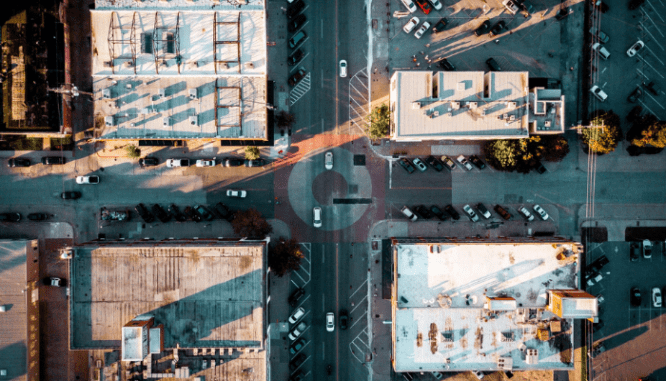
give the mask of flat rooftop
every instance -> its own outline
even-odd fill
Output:
[[[570,369],[574,366],[564,349],[570,349],[573,344],[573,331],[560,334],[558,340],[542,341],[536,338],[537,327],[557,316],[546,310],[548,289],[576,289],[578,267],[574,261],[559,261],[555,256],[566,249],[576,253],[576,243],[558,242],[528,243],[442,243],[433,244],[399,244],[394,247],[395,268],[394,347],[396,372],[430,371],[496,370],[499,357],[512,358],[513,370],[548,369]],[[487,297],[512,297],[518,307],[512,310],[491,312],[483,307]],[[526,363],[524,348],[538,349],[538,361],[535,365]],[[503,340],[505,334],[511,336],[511,341]],[[434,352],[429,337],[434,339]],[[573,321],[564,319],[568,325]]]
[[[164,348],[175,348],[177,343],[183,348],[198,348],[231,347],[262,348],[264,329],[264,293],[263,276],[265,249],[265,241],[234,242],[215,242],[198,245],[190,242],[158,242],[100,245],[89,245],[77,248],[71,261],[70,340],[72,349],[120,349],[123,326],[138,315],[152,315],[155,319],[155,324],[164,324]]]
[[[524,138],[528,137],[528,121],[529,105],[528,72],[464,72],[396,71],[391,78],[391,107],[395,123],[391,128],[392,139],[400,141],[413,141],[451,139],[479,139]]]

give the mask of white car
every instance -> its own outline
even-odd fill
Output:
[[[549,216],[545,210],[537,204],[538,205],[534,205],[533,210],[539,215],[541,219],[545,221],[548,220]]]
[[[330,312],[326,314],[326,329],[328,332],[332,332],[334,331],[335,323],[334,319],[335,321],[334,313],[332,312]]]
[[[415,158],[414,160],[413,158],[413,163],[421,172],[425,172],[427,169],[427,167],[424,162],[420,159],[419,158]]]
[[[229,189],[231,190],[227,190],[226,195],[229,197],[236,197],[245,198],[247,194],[248,193],[244,190],[233,190]]]
[[[418,17],[414,16],[409,21],[403,28],[403,29],[406,33],[410,33],[419,23],[420,21]]]
[[[643,241],[642,248],[643,253],[643,257],[648,259],[651,258],[652,254],[652,246],[653,246],[650,240],[646,239],[644,240]]]
[[[661,307],[662,305],[662,300],[661,291],[658,287],[654,287],[652,290],[652,294],[653,306],[657,308]]]
[[[98,176],[94,175],[90,175],[88,176],[77,176],[76,179],[76,183],[79,184],[98,184],[100,180]]]
[[[420,28],[416,31],[415,36],[418,39],[420,39],[426,31],[430,28],[431,25],[428,21],[424,22]]]
[[[438,380],[442,379],[443,377],[443,376],[440,372],[434,371],[431,372],[434,378]]]
[[[214,167],[216,164],[216,158],[212,158],[214,159],[200,159],[196,161],[196,167]]]
[[[646,45],[640,40],[639,40],[631,46],[627,52],[628,57],[632,57]]]
[[[479,217],[474,211],[469,204],[468,204],[464,206],[463,209],[468,215],[473,222],[477,222],[479,221]]]
[[[518,209],[519,213],[523,215],[527,220],[528,221],[532,221],[534,220],[534,216],[524,207],[522,207]]]
[[[288,321],[291,324],[295,324],[305,315],[305,311],[303,307],[298,307],[294,312],[289,318]]]
[[[464,155],[461,155],[456,158],[456,159],[466,170],[471,171],[473,168],[471,163],[466,159]]]
[[[322,215],[322,211],[320,207],[314,207],[313,210],[313,226],[316,228],[318,228],[322,226],[322,219],[321,221]]]
[[[167,159],[166,164],[166,166],[170,168],[179,167],[187,167],[191,164],[190,163],[189,159],[184,158],[186,159]]]
[[[599,43],[598,42],[594,44],[593,43],[592,50],[598,52],[599,55],[605,60],[607,60],[610,56],[610,52],[604,47]]]
[[[408,219],[412,221],[412,222],[417,220],[419,218],[406,206],[404,206],[401,210],[401,211]]]
[[[442,9],[442,5],[440,1],[438,0],[429,0],[429,1],[435,9],[436,10],[440,10]]]
[[[594,85],[590,90],[591,93],[595,95],[598,99],[602,101],[602,102],[606,100],[608,96],[607,95],[603,90],[596,85]]]
[[[410,13],[414,13],[417,9],[416,5],[414,4],[412,0],[401,0],[401,1],[405,7],[409,10]]]
[[[333,155],[331,151],[325,153],[325,167],[327,170],[331,170],[333,167]]]
[[[340,77],[347,77],[347,61],[345,60],[340,60],[339,65],[340,73]]]

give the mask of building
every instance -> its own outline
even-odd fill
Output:
[[[394,358],[393,365],[396,372],[457,371],[477,370],[482,371],[573,370],[574,319],[593,318],[597,313],[596,298],[578,289],[580,268],[578,258],[583,248],[577,243],[551,237],[544,241],[528,238],[518,238],[494,241],[445,239],[435,240],[393,239],[392,337]]]
[[[267,97],[267,56],[265,1],[235,2],[208,0],[195,1],[183,0],[166,1],[96,0],[96,8],[92,11],[93,54],[92,61],[95,126],[93,135],[95,140],[133,140],[159,142],[172,142],[190,139],[249,141],[268,141],[268,115],[272,107]]]
[[[390,129],[391,139],[398,141],[452,140],[507,139],[527,138],[532,134],[558,134],[564,132],[564,98],[560,90],[537,87],[530,89],[529,76],[528,72],[469,72],[447,71],[434,72],[426,71],[396,71],[391,78],[390,89],[390,108],[392,115]]]
[[[144,380],[171,377],[195,380],[197,376],[209,379],[242,379],[242,374],[251,372],[256,379],[265,379],[267,365],[265,265],[268,241],[212,240],[190,240],[94,242],[75,248],[70,265],[71,290],[70,309],[70,346],[72,350],[90,350],[95,358],[96,370],[105,374],[104,380],[114,374],[124,374],[129,381],[140,373]]]

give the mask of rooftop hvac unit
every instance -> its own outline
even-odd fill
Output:
[[[106,67],[112,67],[112,61],[104,61],[103,66]]]
[[[412,108],[415,109],[419,109],[421,107],[421,103],[419,102],[413,102],[412,104]]]
[[[451,102],[451,105],[454,110],[456,110],[460,108],[460,103],[458,102]]]
[[[545,127],[551,127],[551,122],[552,121],[549,120],[545,121]]]
[[[509,120],[511,121],[515,121],[516,118],[515,115],[510,115]]]
[[[512,109],[516,108],[516,102],[508,102],[508,107]]]
[[[103,95],[103,99],[110,99],[111,97],[111,90],[110,88],[106,88],[102,90]]]
[[[245,63],[245,68],[248,69],[254,69],[254,64],[251,62],[247,62],[249,63]]]
[[[169,119],[170,118],[166,117],[164,118],[163,119],[163,127],[168,127],[169,125]]]
[[[500,357],[497,364],[499,369],[502,370],[507,371],[511,371],[513,367],[513,359],[510,357]]]
[[[131,91],[132,87],[132,84],[129,83],[125,85],[126,89],[130,89]]]
[[[189,117],[189,121],[191,125],[195,126],[197,125],[198,119],[196,115],[194,115]]]
[[[467,105],[469,108],[469,109],[473,109],[477,108],[477,102],[468,102]]]
[[[159,91],[159,98],[165,98],[166,94],[166,89],[164,88],[160,88]]]
[[[109,127],[114,125],[114,117],[112,116],[106,116],[105,119],[105,124],[108,128]]]
[[[192,101],[193,100],[197,99],[197,89],[189,89],[189,97]]]
[[[537,349],[527,348],[525,354],[526,352],[526,363],[531,365],[539,363],[538,362],[538,351]]]

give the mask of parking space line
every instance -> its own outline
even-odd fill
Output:
[[[659,115],[656,113],[647,106],[643,101],[639,99],[639,101],[644,108],[651,113],[656,116]]]
[[[664,66],[664,62],[659,59],[657,54],[655,54],[646,44],[645,48],[647,48],[647,49],[654,57],[658,61],[663,65],[661,66]],[[663,48],[662,49],[663,51]]]
[[[661,19],[662,23],[666,21],[661,17],[661,16],[659,11],[654,7],[650,1],[646,1],[653,9],[654,10],[656,15]],[[642,6],[641,9],[643,12]]]
[[[647,92],[644,93],[651,98],[657,105],[663,109],[666,109],[666,108],[662,105],[651,95]]]
[[[664,35],[661,31],[658,26],[650,16],[646,14],[643,16],[647,16],[648,20],[650,20],[652,23],[655,29],[664,37]],[[642,21],[638,23],[642,26]]]

